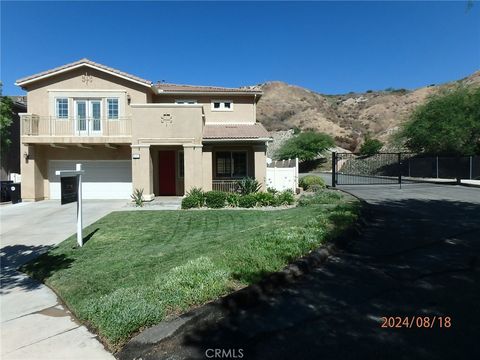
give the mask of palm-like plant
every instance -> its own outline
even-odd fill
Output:
[[[237,182],[237,186],[238,192],[242,194],[243,195],[247,195],[252,193],[256,193],[261,189],[261,185],[257,180],[252,178],[247,177]]]
[[[135,189],[134,193],[131,196],[132,199],[135,204],[135,206],[139,207],[143,207],[144,202],[143,195],[143,189]]]

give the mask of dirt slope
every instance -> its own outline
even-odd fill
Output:
[[[275,81],[258,85],[264,93],[257,106],[257,119],[265,125],[268,130],[285,130],[293,128],[298,128],[303,130],[312,129],[325,132],[335,137],[338,145],[354,151],[367,133],[387,143],[391,133],[398,129],[399,124],[407,119],[409,115],[416,106],[424,102],[428,96],[446,88],[461,84],[468,86],[480,86],[480,70],[468,77],[454,82],[438,85],[431,85],[414,90],[394,89],[361,93],[351,93],[343,95],[326,95],[317,93],[304,88]]]

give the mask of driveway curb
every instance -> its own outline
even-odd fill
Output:
[[[252,307],[276,292],[283,286],[292,283],[298,278],[311,272],[325,263],[329,257],[339,251],[361,234],[367,223],[369,212],[365,201],[349,193],[359,201],[361,205],[358,221],[340,235],[329,242],[290,264],[280,271],[269,275],[256,284],[248,286],[179,316],[149,328],[143,331],[131,339],[115,356],[121,360],[137,359],[161,342],[171,337],[185,327],[194,326],[198,328],[207,328],[229,313],[235,312],[241,308],[243,309]],[[339,192],[344,190],[335,189]]]

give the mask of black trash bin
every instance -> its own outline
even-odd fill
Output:
[[[10,193],[8,189],[9,187],[13,182],[14,181],[9,180],[7,181],[1,181],[0,184],[0,202],[7,202],[11,200],[10,195]]]
[[[13,183],[9,184],[8,188],[12,204],[14,204],[18,203],[22,201],[21,196],[21,184],[19,183]]]

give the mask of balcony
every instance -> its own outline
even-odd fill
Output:
[[[25,143],[41,143],[45,142],[72,143],[93,143],[97,142],[104,143],[127,143],[131,142],[131,117],[121,117],[117,119],[95,118],[61,118],[46,116],[40,116],[32,114],[23,114],[21,117],[21,129],[22,141]]]

